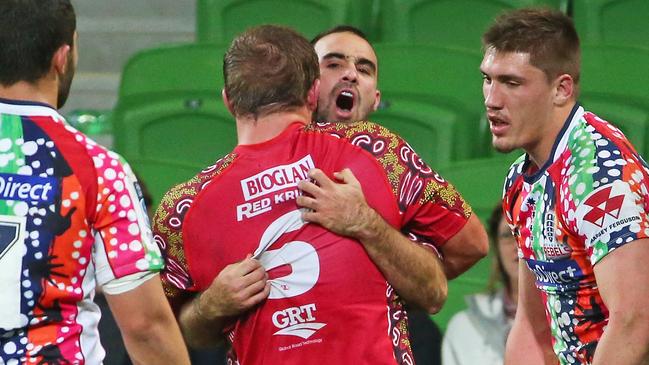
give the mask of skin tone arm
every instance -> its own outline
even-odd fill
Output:
[[[316,181],[317,185],[307,181],[299,182],[299,188],[310,195],[297,197],[297,205],[313,210],[309,212],[303,212],[303,218],[307,221],[316,223],[338,234],[354,238],[361,242],[372,260],[397,292],[409,303],[422,308],[431,313],[435,313],[440,310],[447,296],[447,283],[443,267],[435,253],[421,246],[414,244],[406,237],[392,227],[373,209],[367,205],[360,184],[348,168],[334,176],[343,183],[337,183],[331,180],[319,169],[312,169],[308,176]]]
[[[249,254],[243,261],[226,266],[213,281],[209,288],[185,304],[181,309],[179,320],[183,334],[188,344],[196,348],[204,348],[213,346],[222,342],[224,338],[222,332],[228,322],[264,301],[270,293],[270,284],[265,270],[258,260],[252,259]]]
[[[472,214],[469,220],[461,230],[447,241],[440,249],[444,259],[444,270],[448,279],[450,280],[455,278],[469,269],[478,261],[486,256],[488,252],[488,239],[483,226],[476,214]]]
[[[159,277],[155,276],[134,289],[121,294],[114,295],[106,294],[107,301],[119,327],[129,354],[134,364],[138,365],[153,364],[167,364],[190,365],[190,360],[178,326],[163,292]]]
[[[592,365],[614,364],[625,365],[649,365],[649,314],[646,309],[649,304],[649,267],[647,263],[649,259],[649,239],[641,239],[627,244],[614,250],[595,265],[594,271],[600,293],[609,311],[609,322],[597,346]]]
[[[515,319],[507,340],[505,355],[505,365],[512,365],[524,364],[535,365],[542,364],[549,365],[557,365],[558,361],[551,346],[551,335],[540,294],[535,285],[534,275],[527,267],[524,260],[519,260],[519,278],[518,305]]]
[[[340,178],[342,184],[328,184],[326,188],[321,186],[324,191],[322,197],[318,203],[321,206],[315,219],[320,219],[322,223],[316,221],[336,233],[360,239],[353,234],[364,224],[380,225],[376,222],[372,223],[364,220],[375,217],[382,220],[378,214],[357,214],[357,208],[352,204],[346,204],[346,198],[363,208],[372,209],[366,204],[361,188],[345,187],[346,182]],[[488,252],[488,239],[483,226],[476,216],[472,215],[463,228],[443,245],[440,250],[443,257],[443,267],[446,277],[450,280],[455,278],[469,269],[478,261],[486,256]],[[351,171],[346,169],[340,174],[341,178],[348,174],[356,181]],[[386,230],[394,230],[391,236],[395,237],[394,233],[400,233],[383,221]],[[298,205],[305,200],[298,198]],[[322,172],[323,179],[330,180]],[[406,242],[406,237],[398,241]],[[435,255],[431,254],[426,260]],[[393,286],[398,287],[391,282]]]

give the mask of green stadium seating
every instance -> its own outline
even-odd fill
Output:
[[[171,95],[181,95],[187,92],[215,93],[220,99],[220,91],[223,85],[222,64],[226,46],[215,44],[179,44],[144,50],[130,58],[123,69],[118,98],[118,106],[136,104],[156,98],[167,98]]]
[[[438,171],[443,178],[451,182],[472,207],[474,211],[484,224],[485,223],[497,202],[501,199],[502,193],[502,188],[509,168],[518,156],[523,154],[522,150],[517,154],[514,153],[505,155],[486,158],[461,161],[457,161],[447,167],[438,169]]]
[[[382,41],[393,42],[433,43],[439,45],[459,47],[476,51],[480,51],[482,34],[497,15],[506,10],[528,6],[547,6],[559,9],[565,9],[567,0],[381,0],[380,17],[380,36]]]
[[[503,185],[509,168],[515,159],[512,154],[495,157],[454,162],[452,165],[439,169],[440,175],[452,183],[469,203],[484,225],[501,198]],[[492,261],[492,254],[480,261],[468,271],[457,278],[449,282],[449,293],[447,301],[442,310],[431,318],[444,330],[448,322],[453,315],[467,307],[464,298],[467,295],[485,291],[490,277]]]
[[[234,36],[249,27],[261,24],[281,24],[289,26],[300,32],[310,39],[321,32],[337,25],[344,24],[354,25],[371,35],[373,24],[373,0],[199,0],[197,4],[197,39],[202,42],[230,42]]]
[[[223,86],[221,66],[224,48],[216,45],[193,44],[164,47],[143,51],[132,58],[124,68],[117,105],[112,115],[114,134],[114,148],[129,161],[164,161],[166,165],[173,164],[184,166],[207,166],[230,151],[236,144],[236,131],[234,119],[222,103],[220,92]],[[149,185],[157,184],[148,175],[145,183]],[[137,173],[138,164],[133,163]]]
[[[452,158],[453,144],[453,132],[462,122],[459,115],[451,110],[420,102],[403,99],[391,101],[389,106],[378,110],[370,116],[373,121],[389,129],[404,138],[425,162],[435,169],[450,164]]]
[[[379,62],[379,88],[382,94],[381,107],[371,116],[372,120],[384,125],[405,137],[420,155],[435,168],[445,165],[451,160],[458,160],[481,156],[486,153],[486,147],[481,136],[478,123],[484,111],[479,68],[482,57],[480,53],[430,45],[394,44],[376,44],[375,48]]]
[[[169,161],[143,158],[131,158],[128,162],[137,175],[139,181],[147,190],[151,196],[153,201],[152,207],[147,207],[155,211],[165,193],[172,187],[179,183],[186,181],[194,176],[205,167],[197,164],[171,162]]]
[[[649,11],[649,1],[643,0],[572,0],[572,16],[581,39],[585,43],[639,46],[649,48],[649,31],[648,27]]]
[[[579,99],[584,105],[585,109],[593,112],[602,118],[611,122],[622,130],[640,153],[646,156],[649,151],[649,94],[646,89],[649,84],[649,72],[647,68],[649,64],[649,49],[643,49],[634,47],[607,45],[591,45],[582,45],[582,74],[580,84],[581,93]]]

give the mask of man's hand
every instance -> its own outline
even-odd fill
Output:
[[[270,292],[270,284],[267,280],[267,275],[264,268],[259,262],[248,255],[244,260],[227,266],[219,273],[208,288],[192,301],[186,303],[181,310],[179,320],[185,339],[190,346],[197,348],[208,348],[223,341],[222,332],[232,318],[244,313],[265,300]]]
[[[386,279],[409,304],[420,307],[431,313],[438,312],[447,297],[447,284],[442,265],[436,254],[430,250],[414,243],[384,220],[382,216],[367,204],[360,184],[349,168],[333,174],[338,183],[330,179],[320,169],[311,169],[307,175],[316,182],[301,181],[298,186],[301,190],[311,196],[299,196],[297,202],[298,206],[313,210],[303,212],[303,220],[318,224],[335,233],[357,239],[364,247],[369,257],[383,274]]]
[[[351,171],[347,168],[333,174],[339,182],[333,182],[321,169],[311,169],[307,175],[316,182],[302,181],[298,184],[298,188],[311,196],[298,196],[297,201],[298,206],[312,210],[305,211],[302,216],[305,221],[316,223],[335,233],[345,236],[353,237],[361,240],[369,227],[375,225],[375,220],[379,218],[377,213],[367,204],[360,184]]]
[[[259,261],[248,255],[243,261],[226,266],[213,281],[209,288],[198,297],[195,303],[198,314],[206,319],[213,319],[219,317],[227,317],[239,315],[265,300],[270,292],[270,285],[266,271]]]

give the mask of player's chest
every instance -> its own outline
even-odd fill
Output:
[[[553,181],[549,175],[545,175],[533,183],[524,183],[520,194],[515,205],[514,218],[515,233],[524,258],[528,259],[555,260],[570,257],[575,249],[572,244],[573,238],[565,225],[565,208],[570,206],[570,202],[562,202],[562,189],[561,182]]]

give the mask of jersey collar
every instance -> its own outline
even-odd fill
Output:
[[[59,119],[63,119],[63,117],[51,106],[45,103],[30,101],[0,98],[0,113],[11,114],[25,116],[50,116]]]
[[[583,116],[584,112],[584,108],[577,102],[573,107],[571,111],[554,142],[550,155],[550,158],[544,163],[542,167],[535,171],[531,170],[531,161],[528,153],[525,154],[525,159],[523,171],[532,171],[529,173],[525,173],[524,176],[525,182],[532,183],[542,176],[545,172],[554,162],[558,160],[565,149],[567,145],[572,131]]]

